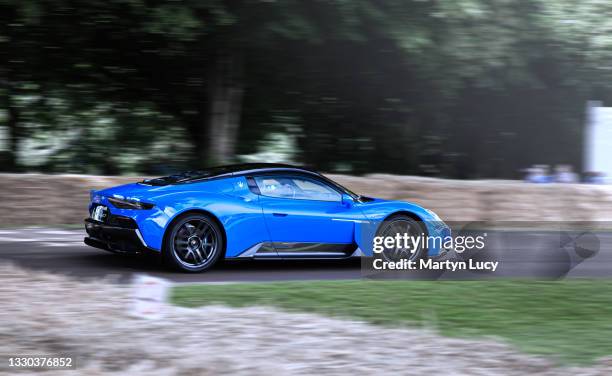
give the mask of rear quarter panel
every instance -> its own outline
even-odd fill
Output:
[[[208,212],[217,218],[225,231],[226,245],[226,257],[232,257],[255,244],[268,240],[268,234],[263,219],[258,197],[249,191],[243,178],[237,177],[205,182],[170,186],[163,190],[157,191],[151,196],[144,195],[141,200],[147,199],[157,204],[154,209],[138,213],[134,210],[127,210],[137,222],[147,245],[155,250],[161,250],[163,246],[163,238],[170,225],[180,216],[189,212]],[[112,212],[123,215],[119,209]]]

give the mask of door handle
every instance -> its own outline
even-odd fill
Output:
[[[278,217],[285,217],[289,214],[283,213],[275,213],[277,212],[273,213],[272,212],[273,216]]]

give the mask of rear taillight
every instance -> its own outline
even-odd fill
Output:
[[[154,208],[154,204],[137,201],[129,200],[114,198],[108,198],[108,201],[115,207],[119,209],[127,209],[148,210]]]

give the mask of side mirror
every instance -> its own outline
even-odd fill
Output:
[[[343,206],[350,207],[354,204],[354,198],[349,195],[345,193],[346,194],[342,194],[341,202]]]

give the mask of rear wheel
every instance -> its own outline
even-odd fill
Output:
[[[221,230],[218,224],[209,217],[203,214],[195,213],[181,217],[173,224],[165,241],[164,252],[164,257],[168,264],[176,269],[187,272],[200,272],[208,269],[214,265],[219,259],[223,253],[225,245]]]

